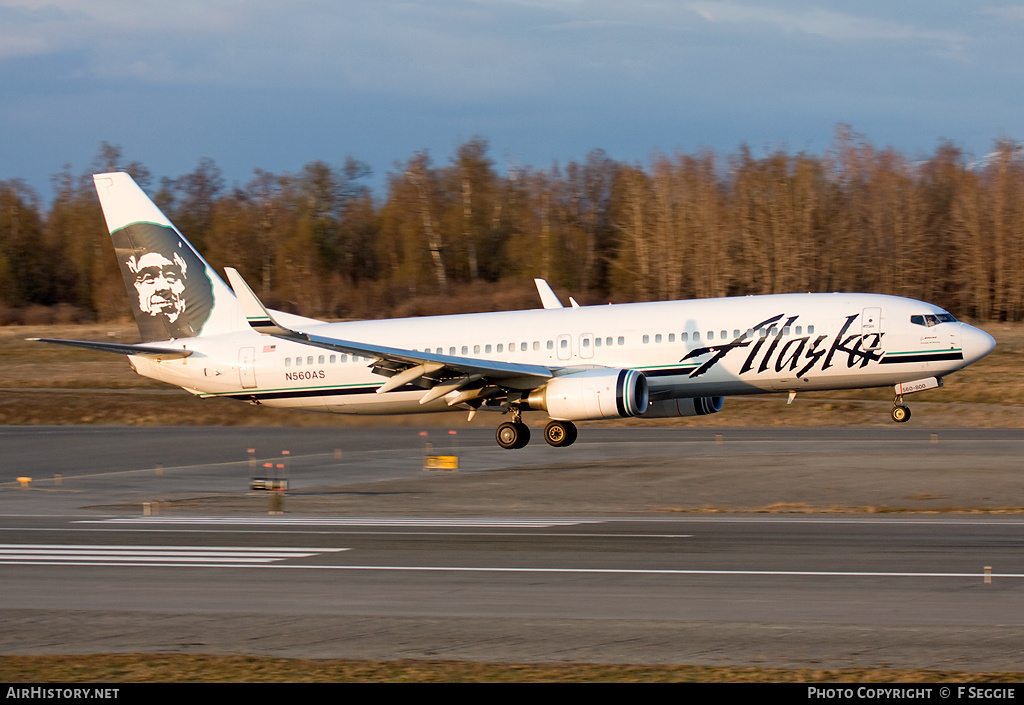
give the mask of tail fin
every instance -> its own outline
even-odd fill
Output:
[[[134,314],[143,342],[148,342],[215,334],[248,329],[246,320],[232,291],[127,173],[116,172],[94,175],[94,182],[119,263]]]

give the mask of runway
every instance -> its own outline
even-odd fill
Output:
[[[892,433],[887,429],[860,431],[701,431],[686,429],[588,429],[576,456],[540,445],[517,454],[490,447],[490,432],[459,432],[460,472],[426,474],[421,468],[423,438],[411,429],[308,430],[268,429],[7,429],[0,437],[37,475],[27,490],[6,481],[0,527],[0,652],[26,654],[121,652],[240,653],[327,658],[756,665],[793,668],[892,667],[1019,672],[1024,634],[1024,515],[840,511],[887,494],[892,503],[1022,505],[1017,470],[1024,434],[1014,431]],[[249,496],[243,486],[253,470],[244,442],[272,445],[287,433],[292,486],[282,515],[268,515],[266,495]],[[833,511],[727,512],[723,504],[751,507],[763,491],[768,467],[777,498],[823,495],[811,509],[829,506]],[[675,507],[684,493],[713,498],[716,514]],[[131,457],[141,448],[162,447],[159,475],[151,458]],[[142,516],[141,501],[164,501],[160,516]],[[78,464],[68,464],[57,448],[78,444]],[[39,473],[58,465],[64,472],[59,486]],[[881,458],[900,458],[900,474],[885,468]],[[850,478],[847,463],[862,468]]]

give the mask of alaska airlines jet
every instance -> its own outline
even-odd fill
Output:
[[[726,395],[788,392],[790,402],[801,391],[895,386],[892,420],[905,423],[911,416],[904,395],[941,386],[943,377],[979,360],[995,348],[993,337],[931,304],[893,296],[862,294],[794,294],[612,305],[563,307],[545,281],[536,281],[544,309],[372,321],[329,323],[266,309],[235,269],[227,268],[227,285],[126,173],[95,174],[95,184],[143,342],[137,345],[50,339],[46,341],[127,355],[135,372],[180,387],[200,397],[225,397],[262,405],[331,413],[398,414],[453,410],[502,412],[512,419],[497,426],[496,440],[503,449],[522,448],[531,436],[522,418],[525,411],[544,411],[550,419],[542,435],[552,447],[570,446],[577,438],[576,420],[699,416],[720,412]]]

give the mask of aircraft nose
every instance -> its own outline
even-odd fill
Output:
[[[977,328],[965,324],[962,333],[962,346],[965,361],[969,364],[981,359],[993,351],[996,346],[996,341],[991,335]]]

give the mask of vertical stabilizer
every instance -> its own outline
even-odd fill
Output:
[[[248,329],[245,318],[232,291],[127,173],[116,172],[94,175],[94,182],[124,280],[132,308],[143,342],[216,334]]]

